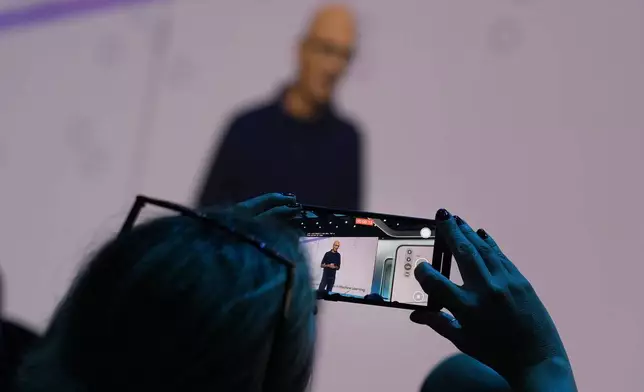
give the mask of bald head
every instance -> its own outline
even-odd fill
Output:
[[[336,41],[343,44],[353,44],[355,39],[356,31],[356,21],[353,13],[346,5],[333,4],[335,5],[327,5],[321,8],[317,11],[308,27],[307,34],[308,37],[315,37],[324,38]]]
[[[308,98],[322,104],[327,103],[331,98],[339,79],[344,73],[354,53],[357,33],[355,16],[348,6],[333,4],[320,8],[315,14],[308,27],[300,45],[298,86]]]
[[[340,246],[340,241],[336,240],[337,241],[334,241],[332,250],[335,252],[337,252]]]

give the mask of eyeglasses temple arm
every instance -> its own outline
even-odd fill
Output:
[[[128,231],[132,228],[141,210],[144,206],[146,202],[146,198],[141,196],[137,196],[133,205],[128,214],[128,215],[119,232],[119,236]]]

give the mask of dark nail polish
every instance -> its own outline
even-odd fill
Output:
[[[451,214],[445,209],[439,209],[436,214],[436,220],[440,221],[444,221],[448,220],[451,216]]]
[[[285,192],[287,193],[282,193],[283,196],[290,197],[295,197],[297,196],[293,193],[291,193]]]
[[[465,222],[458,216],[454,216],[454,218],[456,222],[459,226],[464,224]]]
[[[483,239],[487,239],[489,237],[487,233],[482,229],[478,229],[476,233],[479,234],[477,235]]]

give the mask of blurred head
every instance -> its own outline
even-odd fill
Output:
[[[308,98],[319,104],[325,104],[330,101],[338,81],[347,68],[355,50],[356,32],[356,23],[353,14],[346,6],[338,5],[330,5],[322,8],[316,13],[307,31],[300,44],[299,53],[299,74],[298,87]]]
[[[334,252],[337,252],[340,246],[340,241],[338,241],[336,240],[333,244],[333,248],[332,248]]]
[[[161,218],[135,227],[131,232],[111,240],[98,251],[78,278],[55,314],[41,345],[32,352],[22,369],[19,391],[287,391],[302,392],[310,376],[315,335],[314,304],[307,264],[299,249],[297,236],[277,224],[259,223],[240,217],[218,214],[218,218],[237,231],[252,234],[297,264],[289,314],[284,322],[281,318],[287,268],[283,265],[262,253],[255,247],[204,222],[188,217]]]

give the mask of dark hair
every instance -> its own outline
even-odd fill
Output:
[[[18,390],[26,392],[79,391],[286,391],[301,392],[306,388],[311,370],[315,337],[314,300],[307,263],[299,248],[297,235],[275,222],[268,223],[223,213],[212,215],[238,231],[254,235],[296,263],[292,300],[287,319],[280,322],[287,268],[263,253],[254,246],[202,221],[187,217],[161,218],[138,226],[128,233],[111,240],[99,250],[80,275],[55,314],[41,345],[29,356],[21,372]]]

